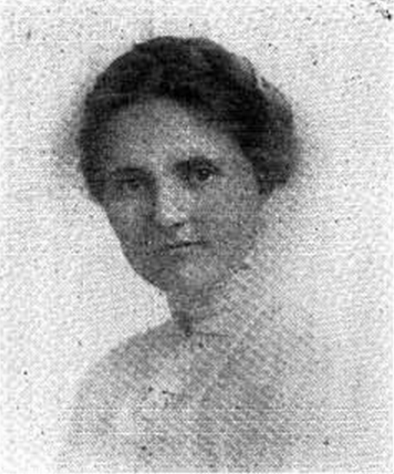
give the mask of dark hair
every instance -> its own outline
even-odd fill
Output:
[[[118,58],[98,77],[93,89],[86,97],[83,119],[78,141],[82,156],[80,165],[91,195],[96,201],[101,202],[104,181],[98,136],[103,132],[103,126],[115,112],[147,97],[168,97],[183,105],[203,111],[212,119],[223,126],[237,141],[246,158],[251,161],[262,191],[269,192],[276,186],[287,181],[294,168],[297,148],[291,108],[282,94],[263,78],[257,76],[251,63],[245,58],[237,56],[211,40],[199,37],[187,38],[164,36],[134,45],[130,51]]]

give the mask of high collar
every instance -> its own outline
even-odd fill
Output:
[[[261,267],[255,263],[245,265],[243,269],[232,275],[220,295],[212,315],[200,320],[194,320],[192,316],[184,320],[178,319],[173,321],[171,325],[173,331],[191,341],[198,339],[204,336],[215,338],[224,338],[233,345],[254,328],[264,322],[263,313],[272,306],[272,296],[268,290],[264,280],[261,275]]]

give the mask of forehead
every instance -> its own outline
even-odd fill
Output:
[[[186,159],[192,155],[202,155],[214,160],[227,161],[230,156],[241,154],[238,146],[234,139],[217,124],[210,120],[207,115],[184,107],[169,99],[151,99],[122,109],[109,120],[104,131],[105,139],[103,144],[107,160],[107,168],[111,169],[126,165],[143,166],[151,166]]]

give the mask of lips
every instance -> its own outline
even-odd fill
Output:
[[[186,252],[194,248],[202,246],[202,242],[197,242],[183,241],[181,242],[169,243],[165,244],[158,249],[158,253],[167,253]]]
[[[190,247],[196,245],[198,245],[198,243],[190,242],[181,242],[179,243],[169,244],[165,245],[164,249],[165,248],[175,249],[178,248],[185,248]]]

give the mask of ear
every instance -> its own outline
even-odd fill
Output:
[[[274,190],[275,186],[273,182],[269,177],[265,176],[263,177],[259,176],[258,178],[259,194],[263,197],[264,197],[268,198]]]

